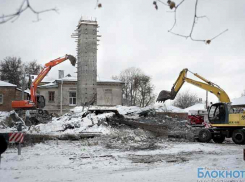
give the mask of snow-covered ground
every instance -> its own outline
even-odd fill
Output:
[[[210,178],[204,179],[198,179],[198,168],[207,168],[210,170],[244,171],[243,150],[244,146],[226,142],[224,144],[206,143],[172,142],[164,138],[159,138],[147,131],[140,129],[134,129],[123,126],[114,128],[102,122],[108,118],[112,117],[114,113],[106,113],[99,115],[92,113],[83,118],[84,111],[82,107],[76,107],[69,113],[57,118],[53,118],[51,122],[34,126],[25,132],[32,133],[42,133],[47,134],[91,132],[101,132],[103,136],[90,139],[85,139],[77,141],[49,141],[31,146],[23,147],[21,156],[17,156],[17,148],[8,148],[6,152],[2,155],[2,160],[0,170],[0,182],[35,182],[55,182],[70,181],[74,182],[87,181],[117,181],[121,182],[128,181],[187,181],[210,181],[215,180]],[[182,110],[172,106],[166,106],[163,104],[157,104],[144,108],[119,106],[113,107],[121,114],[125,116],[135,116],[144,110],[154,109],[160,111],[185,112]],[[8,113],[0,113],[1,116],[6,117]],[[243,180],[245,181],[245,171],[244,176]]]
[[[2,156],[2,161],[0,171],[0,182],[55,182],[70,181],[74,182],[89,181],[97,181],[101,182],[116,181],[120,182],[135,181],[177,181],[186,182],[202,180],[211,181],[214,179],[198,179],[197,175],[197,171],[199,167],[215,170],[231,170],[244,171],[243,150],[244,146],[241,146],[229,143],[223,144],[217,144],[211,143],[207,144],[195,143],[178,143],[163,141],[158,143],[159,148],[152,150],[134,150],[124,151],[113,149],[109,149],[96,143],[96,139],[92,139],[73,142],[69,141],[51,141],[22,148],[22,156],[17,156],[17,149],[13,148],[8,149]]]

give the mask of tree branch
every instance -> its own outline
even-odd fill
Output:
[[[193,41],[197,41],[204,42],[208,44],[212,43],[211,42],[211,40],[213,40],[227,31],[229,30],[227,29],[216,36],[209,40],[205,40],[197,39],[193,38],[193,34],[195,27],[196,23],[197,25],[197,20],[201,18],[207,18],[209,20],[207,16],[197,16],[197,10],[198,0],[196,0],[195,5],[194,12],[194,16],[193,21],[189,35],[185,35],[178,33],[173,32],[173,30],[175,27],[177,23],[177,13],[178,7],[186,0],[182,0],[179,4],[175,6],[175,5],[171,7],[171,3],[175,3],[173,1],[169,0],[168,0],[168,4],[163,3],[162,1],[158,0],[158,2],[162,2],[161,3],[170,7],[170,9],[173,9],[174,7],[174,11],[169,11],[174,13],[174,22],[172,26],[168,31],[170,33],[174,35],[182,37],[187,39],[189,38]]]
[[[37,19],[37,21],[41,20],[39,18],[39,14],[45,13],[46,12],[53,11],[57,13],[58,13],[58,10],[56,8],[48,9],[40,11],[36,11],[30,4],[29,0],[23,0],[20,6],[16,12],[12,14],[6,15],[2,15],[0,18],[0,24],[3,24],[10,21],[13,22],[15,22],[19,17],[22,13],[28,9],[30,9],[35,15],[36,13]]]

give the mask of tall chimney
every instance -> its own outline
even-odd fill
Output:
[[[98,30],[98,25],[96,20],[84,20],[81,18],[77,27],[76,31],[72,36],[77,39],[77,60],[78,58],[77,65],[77,105],[83,105],[86,103],[92,102],[94,99],[96,102],[97,88],[97,44],[99,40],[96,39],[100,36],[98,35],[97,34]]]
[[[59,72],[58,78],[60,79],[64,78],[64,70],[58,70]]]

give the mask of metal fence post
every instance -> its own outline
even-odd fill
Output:
[[[21,143],[19,141],[18,146],[18,155],[21,155]],[[19,125],[17,127],[18,132],[21,132],[22,130],[22,123],[19,123]]]

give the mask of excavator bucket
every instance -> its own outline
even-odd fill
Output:
[[[70,61],[73,66],[75,66],[76,62],[76,58],[75,57],[71,55],[67,55],[67,57]]]
[[[169,99],[173,99],[173,96],[171,92],[170,91],[162,90],[159,94],[157,100],[157,102],[164,102]]]

